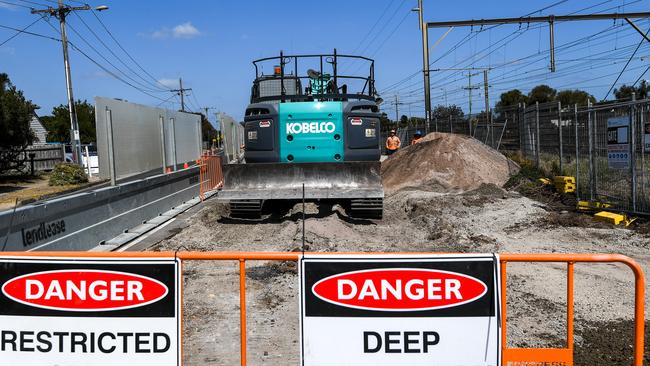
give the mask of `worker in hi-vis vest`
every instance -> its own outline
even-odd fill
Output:
[[[386,143],[387,155],[391,155],[397,151],[401,146],[401,142],[399,138],[395,135],[395,130],[391,130],[390,133],[389,137],[387,138]]]

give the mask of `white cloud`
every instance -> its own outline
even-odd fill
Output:
[[[17,7],[13,5],[6,3],[0,3],[0,8],[2,8],[12,10],[17,10]]]
[[[197,36],[201,35],[201,32],[189,22],[177,25],[173,29],[173,38],[193,38]]]
[[[167,87],[172,88],[178,88],[179,84],[179,80],[178,79],[162,78],[164,79],[159,79],[158,82],[159,83]]]
[[[139,33],[140,36],[144,36],[149,37],[155,39],[166,39],[170,38],[179,39],[189,39],[194,38],[202,34],[190,21],[177,25],[172,28],[167,27],[163,27],[151,33]]]

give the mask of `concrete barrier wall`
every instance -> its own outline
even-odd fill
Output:
[[[155,217],[199,195],[199,167],[194,167],[169,174],[162,174],[117,185],[45,201],[41,203],[19,207],[14,212],[10,210],[0,213],[0,251],[42,251],[46,250],[65,251],[69,250],[86,251],[145,221]],[[9,234],[5,244],[5,236]]]
[[[136,104],[109,98],[95,97],[97,142],[100,171],[100,177],[109,180],[113,169],[116,180],[137,176],[156,174],[163,171],[164,167],[171,167],[173,171],[187,162],[194,162],[201,155],[201,143],[200,116],[195,114],[173,111]]]

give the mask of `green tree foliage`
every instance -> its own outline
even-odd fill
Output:
[[[442,105],[437,105],[432,112],[432,118],[440,120],[448,120],[451,115],[453,120],[462,119],[464,115],[463,109],[455,105],[446,106]]]
[[[24,167],[23,154],[26,148],[36,140],[34,133],[30,128],[30,122],[33,116],[36,106],[30,101],[25,98],[22,91],[18,90],[11,82],[7,74],[0,74],[0,174],[9,170],[20,170]]]
[[[219,132],[215,129],[206,117],[202,113],[201,115],[201,127],[202,131],[203,141],[208,142],[208,146],[211,146],[213,140],[219,139],[218,138]]]
[[[537,101],[541,104],[555,101],[556,96],[557,94],[557,90],[552,88],[547,85],[538,85],[531,90],[528,95],[528,104],[535,104]]]
[[[409,125],[409,120],[407,116],[406,115],[402,115],[400,118],[399,124],[401,127],[405,127]]]
[[[501,110],[507,107],[516,106],[522,103],[528,103],[528,97],[519,90],[518,89],[514,89],[507,92],[501,94],[499,102],[496,105],[497,110]]]
[[[594,104],[596,101],[595,97],[588,93],[584,91],[578,90],[564,90],[557,93],[556,100],[560,102],[563,106],[572,105],[587,105],[589,100]]]
[[[619,88],[614,90],[614,94],[616,99],[623,100],[628,100],[632,98],[632,93],[636,93],[635,94],[636,99],[644,99],[648,98],[649,94],[650,88],[646,80],[643,80],[638,87],[628,86],[624,84]]]
[[[69,185],[85,183],[89,180],[88,179],[83,168],[80,165],[68,163],[62,163],[55,165],[49,180],[49,186],[56,186]]]
[[[62,104],[53,108],[51,116],[45,116],[41,117],[41,121],[48,132],[48,140],[54,142],[70,143],[70,121],[69,112],[67,104]],[[80,132],[80,139],[82,144],[96,143],[95,107],[86,101],[77,100],[75,106]]]

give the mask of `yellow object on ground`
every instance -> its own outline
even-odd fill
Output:
[[[595,214],[594,218],[599,221],[608,222],[615,225],[618,225],[625,220],[625,216],[623,215],[605,211],[602,211]]]
[[[599,221],[608,222],[612,224],[616,225],[625,224],[623,225],[628,226],[637,219],[634,217],[629,217],[623,214],[614,213],[605,211],[602,211],[595,214],[594,218]]]
[[[561,193],[572,193],[576,191],[576,181],[575,177],[571,176],[555,176],[553,179],[553,183],[557,191]]]
[[[539,182],[545,185],[550,185],[552,184],[551,180],[550,180],[546,178],[539,178]]]

